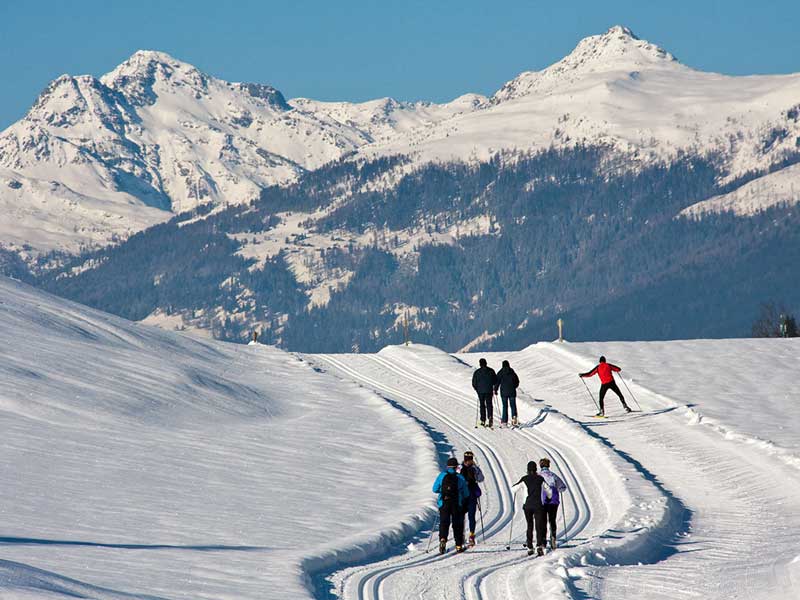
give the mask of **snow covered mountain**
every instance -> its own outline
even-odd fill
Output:
[[[503,86],[481,109],[445,120],[433,127],[402,133],[390,142],[369,146],[369,153],[416,153],[424,160],[487,158],[498,151],[510,149],[529,150],[583,144],[609,144],[634,161],[674,158],[680,151],[706,155],[717,152],[733,178],[746,172],[767,168],[800,148],[800,75],[734,77],[694,70],[678,62],[669,52],[635,36],[628,28],[617,26],[602,34],[583,39],[571,54],[542,71],[523,73]]]
[[[444,104],[399,102],[389,98],[360,103],[314,101],[301,98],[287,101],[279,91],[269,85],[225,82],[160,52],[140,51],[102,78],[61,76],[45,89],[26,116],[0,135],[0,243],[36,251],[59,249],[75,252],[80,246],[110,243],[204,202],[237,204],[251,200],[267,185],[292,182],[301,174],[342,157],[410,156],[416,166],[435,160],[483,161],[499,152],[524,152],[586,144],[604,145],[619,154],[613,166],[627,169],[654,160],[669,160],[686,153],[716,157],[723,170],[722,178],[731,181],[748,172],[775,169],[800,149],[800,75],[733,77],[697,71],[678,62],[669,52],[636,37],[629,29],[619,26],[581,41],[570,55],[542,71],[522,73],[488,98],[471,93]]]
[[[407,104],[388,99],[361,104],[316,102],[300,99],[288,104],[281,93],[268,85],[225,82],[205,74],[192,66],[161,52],[140,51],[102,78],[61,76],[45,89],[25,117],[0,135],[0,208],[6,217],[0,226],[0,241],[19,247],[27,245],[39,250],[62,249],[74,252],[80,245],[107,244],[203,203],[234,204],[253,200],[266,185],[292,181],[301,173],[338,158],[370,142],[472,108],[480,100],[460,99],[451,105]]]

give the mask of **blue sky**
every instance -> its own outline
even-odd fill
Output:
[[[46,0],[34,3],[0,1],[0,129],[21,117],[47,83],[62,73],[102,75],[138,49],[159,49],[226,80],[269,83],[289,97],[304,96],[327,100],[363,100],[385,96],[406,100],[447,100],[469,91],[489,94],[523,70],[540,69],[567,54],[582,37],[602,32],[616,24],[628,25],[638,36],[664,47],[692,67],[731,74],[800,72],[800,3],[796,0],[749,1],[733,0],[656,1],[648,0],[497,1],[407,0],[399,1],[328,0],[238,1],[97,1],[57,2]]]

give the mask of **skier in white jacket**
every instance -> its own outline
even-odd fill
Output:
[[[557,532],[557,516],[561,498],[561,493],[565,491],[567,487],[560,477],[550,470],[550,460],[547,458],[542,458],[539,462],[540,469],[539,474],[544,480],[542,487],[542,505],[549,526],[551,551],[556,548]]]

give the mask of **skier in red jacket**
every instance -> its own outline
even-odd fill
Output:
[[[579,374],[580,377],[585,378],[593,376],[596,374],[600,377],[601,385],[599,393],[599,399],[600,411],[596,416],[600,417],[604,416],[604,397],[609,389],[615,392],[618,396],[626,412],[631,412],[630,408],[626,403],[623,395],[619,389],[613,377],[613,372],[620,372],[622,368],[607,362],[605,357],[601,355],[598,365],[588,372]]]

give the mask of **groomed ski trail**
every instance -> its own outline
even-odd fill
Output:
[[[687,405],[691,404],[691,389],[684,400],[667,398],[639,384],[630,386],[645,412],[626,417],[615,418],[621,409],[616,397],[607,398],[607,410],[613,418],[600,421],[585,418],[590,401],[576,374],[592,366],[591,361],[565,345],[542,343],[516,353],[505,353],[524,381],[539,380],[547,385],[545,399],[584,422],[584,426],[617,451],[626,454],[685,507],[688,530],[649,549],[648,553],[662,558],[646,565],[629,564],[613,568],[593,568],[581,587],[590,597],[605,598],[645,597],[649,599],[704,598],[728,598],[769,599],[796,598],[800,593],[800,569],[796,533],[800,528],[800,479],[797,470],[749,445],[729,439],[710,428],[697,426]]]
[[[334,586],[340,597],[361,599],[394,598],[452,598],[456,589],[462,598],[562,598],[576,596],[575,579],[582,569],[573,567],[597,546],[600,537],[612,529],[623,534],[619,523],[631,512],[633,501],[626,489],[624,479],[615,475],[619,465],[612,453],[556,413],[520,400],[521,430],[492,430],[474,429],[476,398],[470,387],[471,369],[445,353],[423,346],[410,349],[391,347],[376,355],[318,355],[306,357],[329,371],[373,389],[447,437],[458,455],[471,448],[486,476],[484,503],[485,545],[478,525],[478,546],[462,555],[452,556],[452,535],[447,555],[428,554],[416,549],[377,563],[346,569],[333,577]],[[521,508],[525,490],[519,492],[513,517],[514,533],[511,552],[505,550],[512,518],[511,485],[524,473],[526,461],[548,456],[571,490],[566,498],[567,534],[571,546],[541,558],[529,558],[521,549],[526,524]],[[390,468],[391,474],[402,485],[402,469]],[[649,488],[646,493],[656,498],[661,494]]]

